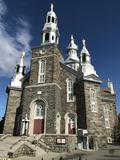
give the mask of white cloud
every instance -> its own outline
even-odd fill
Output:
[[[30,52],[30,44],[32,37],[30,33],[30,26],[28,22],[27,21],[20,18],[18,18],[17,25],[13,29],[15,33],[13,37],[7,30],[7,25],[5,21],[4,23],[4,16],[10,11],[8,11],[6,6],[3,0],[0,0],[0,76],[7,76],[7,77],[12,75],[14,70],[15,65],[19,62],[20,52],[21,51]],[[28,61],[26,63],[28,66]],[[27,58],[26,58],[27,60],[29,59]]]

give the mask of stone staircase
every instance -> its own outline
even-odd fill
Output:
[[[2,137],[1,135],[0,142],[0,157],[3,158],[1,157],[7,158],[8,157],[8,153],[11,146],[15,143],[20,140],[20,137],[15,137],[8,135],[3,135]]]
[[[28,156],[33,157],[46,154],[46,152],[42,149],[36,145],[31,143],[30,138],[28,137],[18,137],[14,136],[14,137],[10,135],[4,135],[6,136],[2,135],[4,136],[0,136],[0,158],[4,157],[5,158],[14,158],[22,156]]]
[[[77,150],[73,153],[69,154],[66,156],[67,153],[61,153],[63,152],[56,153],[53,151],[51,151],[55,149],[51,146],[47,145],[42,139],[41,137],[17,137],[9,135],[0,135],[0,158],[6,158],[11,157],[9,158],[14,158],[19,157],[17,158],[23,160],[21,156],[25,156],[25,160],[28,156],[28,159],[37,160],[42,156],[46,160],[48,158],[47,156],[49,152],[49,156],[51,153],[51,158],[54,154],[55,156],[58,154],[59,156],[63,155],[64,160],[120,160],[120,146],[110,145],[107,148],[101,149],[97,151],[81,151]],[[58,148],[58,149],[62,150],[59,148]],[[52,158],[49,159],[52,160]],[[55,147],[54,145],[53,147]]]

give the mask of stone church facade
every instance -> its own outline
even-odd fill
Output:
[[[32,56],[30,70],[26,75],[25,72],[24,59],[25,53],[23,52],[20,58],[20,63],[16,66],[16,70],[10,84],[7,88],[8,97],[4,123],[3,133],[5,134],[33,136],[41,136],[47,143],[51,138],[53,145],[58,144],[66,145],[69,139],[80,149],[97,149],[113,141],[112,134],[116,119],[116,97],[112,82],[108,80],[107,88],[103,89],[101,86],[102,81],[96,72],[91,62],[90,54],[86,47],[85,40],[83,40],[83,47],[80,53],[80,56],[77,55],[78,47],[75,43],[73,36],[71,36],[70,42],[67,48],[68,55],[67,59],[64,60],[63,56],[59,47],[59,32],[57,24],[57,16],[53,10],[53,6],[51,3],[51,10],[47,14],[45,23],[42,32],[42,42],[40,47],[32,48]]]

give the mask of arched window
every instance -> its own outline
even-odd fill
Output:
[[[85,63],[86,61],[86,54],[83,54],[82,58],[82,62]]]
[[[44,60],[40,60],[39,63],[39,68],[38,79],[38,83],[44,83],[45,82],[45,78],[46,66],[46,61]]]
[[[52,36],[52,40],[54,40],[54,36]]]
[[[20,66],[18,65],[17,64],[15,69],[16,73],[20,72],[19,71]]]
[[[74,86],[74,81],[72,79],[68,79],[66,80],[67,84],[67,102],[73,102],[74,100],[74,92],[73,94],[74,90],[73,92]]]
[[[46,33],[45,38],[45,42],[49,42],[49,33]]]
[[[94,89],[90,89],[90,97],[91,111],[93,112],[97,112],[96,99],[96,91]]]
[[[55,21],[55,18],[53,16],[52,18],[52,23],[56,22]]]
[[[110,106],[106,105],[104,107],[104,116],[105,126],[106,128],[110,128],[109,115],[109,107]]]
[[[77,126],[76,122],[76,118],[75,114],[71,113],[68,113],[65,120],[66,120],[65,124],[66,122],[66,126],[65,130],[66,134],[76,134],[76,124]]]
[[[33,134],[39,134],[44,133],[44,129],[45,125],[44,126],[45,120],[45,105],[43,101],[39,101],[39,99],[36,103],[34,113],[34,117],[33,130]]]
[[[96,100],[95,90],[93,89],[91,89],[91,101],[93,102],[97,101]]]
[[[50,16],[48,16],[48,24],[50,21]]]
[[[43,103],[41,102],[37,102],[36,107],[35,113],[35,117],[42,118],[44,118],[45,112],[45,108]]]

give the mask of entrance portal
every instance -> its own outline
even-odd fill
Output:
[[[45,106],[43,102],[42,101],[38,101],[36,104],[35,109],[34,121],[33,134],[39,134],[44,133],[44,124],[45,110]]]
[[[66,123],[65,128],[65,133],[68,134],[76,134],[77,124],[76,119],[76,115],[73,113],[67,113],[65,116],[65,125]]]

